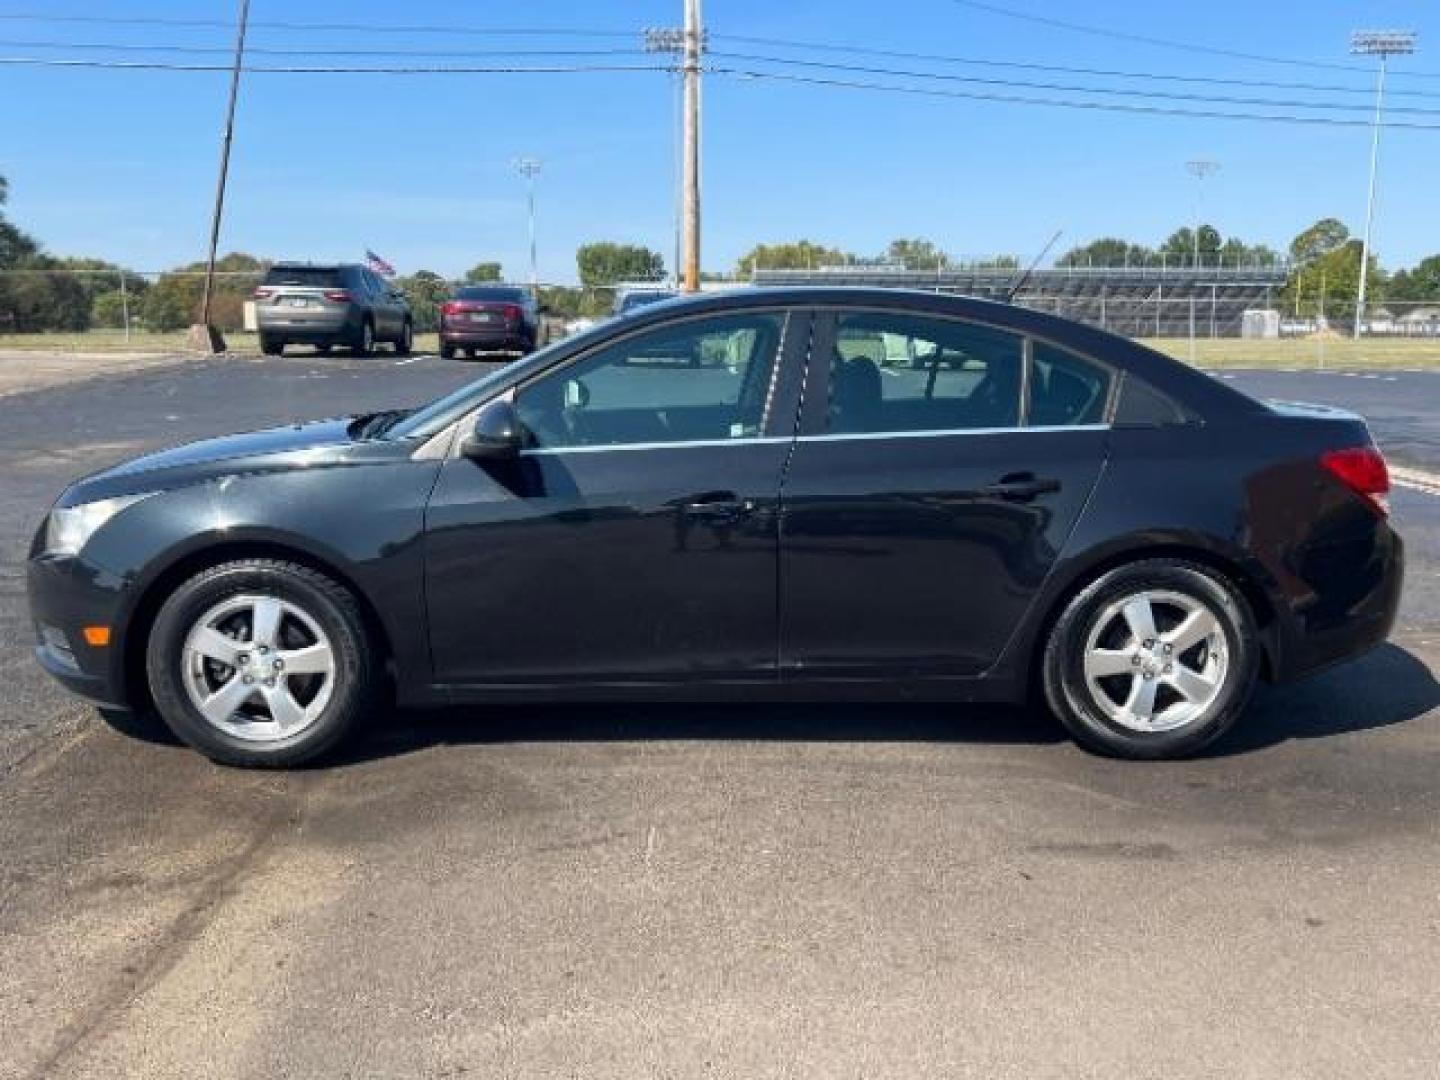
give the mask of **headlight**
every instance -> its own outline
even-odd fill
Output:
[[[101,500],[70,507],[52,509],[47,520],[45,554],[77,555],[96,531],[119,512],[154,493],[150,492]]]

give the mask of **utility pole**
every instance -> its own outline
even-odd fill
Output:
[[[240,77],[242,69],[250,0],[240,0],[239,15],[234,57],[230,83],[225,127],[223,132],[220,165],[212,218],[200,324],[192,329],[190,335],[192,347],[197,346],[211,352],[223,351],[225,346],[223,338],[211,323],[211,308],[219,234],[222,218]]]
[[[535,178],[541,170],[542,164],[537,158],[522,157],[514,160],[514,166],[527,182],[529,255],[530,265],[530,283],[532,294],[538,298],[538,273],[536,227]]]
[[[1186,162],[1186,168],[1197,179],[1197,189],[1195,219],[1195,225],[1193,233],[1193,266],[1198,271],[1200,263],[1200,233],[1202,225],[1204,202],[1204,180],[1212,173],[1219,170],[1220,164],[1214,160],[1196,159]]]
[[[701,59],[706,47],[706,36],[701,19],[700,0],[684,0],[684,24],[681,30],[661,28],[647,29],[644,34],[645,49],[650,52],[666,52],[680,55],[683,84],[683,112],[681,205],[681,265],[677,274],[684,292],[697,292],[700,284],[700,217]]]
[[[1409,55],[1415,53],[1416,31],[1355,31],[1351,38],[1351,54],[1379,57],[1375,113],[1373,122],[1366,215],[1361,257],[1360,273],[1353,333],[1356,339],[1360,338],[1365,317],[1368,271],[1377,183],[1378,157],[1381,131],[1383,124],[1383,101],[1388,57],[1395,55]]]

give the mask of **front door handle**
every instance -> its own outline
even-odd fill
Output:
[[[1020,473],[1005,476],[998,482],[980,490],[982,496],[1020,502],[1032,500],[1039,496],[1058,492],[1061,488],[1060,480],[1051,478],[1038,478],[1032,473]]]
[[[734,493],[724,492],[699,497],[684,506],[683,511],[688,518],[710,522],[733,522],[750,515],[756,508],[755,501],[748,499],[740,499]]]

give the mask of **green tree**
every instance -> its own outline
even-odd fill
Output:
[[[451,286],[441,275],[429,270],[422,269],[411,275],[394,278],[391,284],[405,295],[411,309],[414,329],[418,332],[433,332],[439,328],[439,307],[451,294]]]
[[[164,274],[146,291],[140,306],[140,318],[147,327],[154,330],[169,331],[183,328],[199,321],[202,310],[206,262],[189,263]],[[216,265],[217,275],[211,306],[211,322],[222,330],[237,331],[243,326],[243,306],[271,261],[235,251],[218,259]]]
[[[1391,279],[1387,291],[1387,295],[1391,300],[1413,302],[1431,302],[1440,301],[1440,255],[1432,255],[1424,259],[1413,268],[1399,270]]]
[[[890,241],[885,254],[886,261],[902,265],[908,270],[918,272],[932,272],[940,269],[948,262],[945,252],[932,242],[927,240],[918,238],[910,239],[901,238]]]
[[[1296,236],[1292,241],[1289,249],[1291,257],[1296,263],[1306,264],[1334,252],[1347,243],[1350,235],[1347,227],[1336,218],[1322,218]]]
[[[737,266],[737,277],[748,280],[756,269],[810,269],[818,267],[848,265],[857,261],[852,254],[803,239],[795,242],[757,245],[739,259]]]
[[[1093,265],[1099,267],[1139,266],[1155,258],[1156,254],[1151,248],[1118,238],[1105,237],[1071,249],[1057,261],[1057,265],[1064,267]]]
[[[1296,267],[1282,294],[1282,301],[1288,310],[1297,310],[1302,317],[1314,317],[1322,312],[1329,322],[1343,322],[1353,318],[1357,302],[1361,260],[1362,244],[1359,240],[1349,240],[1339,247],[1310,259],[1305,265]],[[1367,305],[1382,303],[1387,296],[1388,282],[1373,255],[1369,259]]]
[[[581,283],[587,287],[607,286],[626,281],[658,281],[664,277],[665,271],[663,256],[643,246],[603,241],[583,245],[576,250],[577,269]]]
[[[503,281],[502,265],[498,262],[480,262],[467,270],[464,276],[464,281],[468,284],[480,284]]]
[[[1196,246],[1196,230],[1186,226],[1174,231],[1161,245],[1160,252],[1168,262],[1182,264],[1194,258]],[[1222,246],[1222,238],[1217,229],[1207,224],[1201,224],[1199,228],[1199,255],[1202,266],[1214,263]]]

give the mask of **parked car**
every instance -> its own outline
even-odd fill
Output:
[[[486,352],[516,352],[524,355],[534,351],[542,341],[541,313],[538,302],[529,289],[507,285],[461,286],[442,305],[440,311],[440,352],[447,360],[461,353],[473,357]]]
[[[672,289],[656,287],[623,287],[617,290],[613,311],[614,316],[628,315],[645,306],[677,297],[679,293]]]
[[[281,355],[288,344],[311,345],[324,353],[334,346],[348,347],[355,355],[369,356],[377,342],[392,342],[397,353],[408,354],[413,346],[413,317],[404,295],[364,266],[278,263],[267,272],[263,282],[253,292],[261,350],[266,355]]]
[[[603,698],[861,698],[1019,701],[1037,692],[1081,744],[1118,757],[1167,758],[1199,752],[1239,720],[1258,677],[1287,682],[1370,648],[1390,632],[1402,586],[1402,542],[1387,519],[1388,470],[1360,417],[1330,408],[1263,403],[1135,343],[1036,311],[956,297],[885,290],[777,288],[694,298],[605,323],[414,411],[383,412],[210,440],[137,458],[68,486],[34,539],[27,572],[39,663],[73,691],[113,707],[154,706],[179,737],[220,762],[288,766],[321,754],[348,734],[387,681],[403,705]],[[931,365],[884,368],[862,346],[909,338]]]

